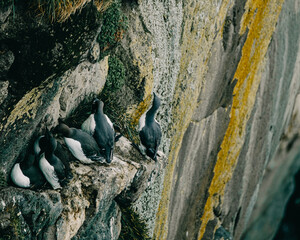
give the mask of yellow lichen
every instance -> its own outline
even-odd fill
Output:
[[[249,29],[247,39],[242,50],[242,56],[235,74],[234,79],[238,80],[234,90],[234,95],[231,112],[231,117],[228,128],[224,137],[214,170],[214,175],[209,190],[209,194],[201,221],[202,222],[199,233],[199,240],[202,239],[209,221],[215,218],[212,208],[218,206],[219,200],[223,198],[226,185],[231,178],[244,142],[246,131],[246,125],[248,121],[255,102],[256,94],[261,78],[261,73],[264,67],[264,59],[284,0],[268,0],[264,1],[256,0],[248,0],[242,20],[240,34],[244,34],[247,28]]]
[[[136,126],[137,125],[139,120],[143,113],[145,113],[148,108],[150,107],[152,95],[151,94],[147,94],[149,95],[137,106],[133,106],[135,107],[131,108],[135,110],[130,111],[130,115],[132,116],[132,123],[131,121],[132,126]]]
[[[129,107],[126,112],[129,119],[131,129],[135,129],[141,116],[149,107],[151,103],[153,86],[154,82],[153,73],[153,62],[151,56],[152,49],[150,45],[146,50],[147,51],[133,51],[134,61],[133,59],[133,64],[138,67],[139,71],[139,81],[138,85],[142,84],[143,81],[144,87],[144,97],[143,101],[138,104],[138,106],[134,105]],[[130,43],[130,49],[138,49],[140,50],[140,46],[139,46],[141,42],[145,41],[145,39],[133,39]],[[141,86],[136,86],[139,87]]]
[[[15,127],[15,125],[18,120],[22,120],[23,122],[28,123],[30,119],[34,119],[36,117],[37,111],[39,104],[42,104],[41,99],[41,97],[44,93],[45,89],[42,88],[44,88],[44,84],[43,84],[39,87],[37,87],[33,89],[22,98],[16,105],[10,114],[7,118],[6,123],[5,125],[0,124],[0,132],[4,132],[8,133],[7,129],[10,125],[11,126]],[[54,83],[50,83],[48,87],[51,88],[53,84]]]
[[[48,1],[44,0],[42,1],[40,0],[32,3],[34,8],[37,8],[39,15],[43,16],[48,15],[49,18],[53,21],[63,22],[65,21],[73,14],[77,11],[79,11],[88,3],[92,1],[90,0],[70,0]],[[112,0],[94,0],[94,4],[99,12],[102,12],[106,10],[112,2]]]
[[[97,0],[95,1],[94,2],[94,3],[96,7],[99,12],[104,12],[110,5],[113,1],[114,0]]]
[[[182,50],[180,66],[180,72],[177,80],[174,98],[175,105],[172,110],[172,115],[177,117],[173,121],[171,132],[172,138],[168,160],[168,164],[164,179],[164,184],[158,211],[156,217],[156,221],[154,233],[154,239],[166,239],[168,232],[168,215],[170,196],[173,180],[173,175],[176,164],[177,157],[179,152],[184,133],[193,116],[194,111],[198,104],[197,102],[201,87],[203,86],[204,76],[207,70],[207,65],[212,45],[215,40],[215,32],[220,30],[223,25],[226,15],[228,9],[231,5],[230,0],[222,1],[222,3],[219,9],[213,2],[203,2],[199,1],[192,6],[188,3],[186,5],[185,14],[185,18],[192,16],[185,21],[183,32],[183,40],[181,47]],[[207,13],[207,18],[201,22],[205,25],[200,29],[194,28],[193,24],[197,25],[201,17],[203,12]],[[216,16],[216,8],[218,11]]]

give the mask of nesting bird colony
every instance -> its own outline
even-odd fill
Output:
[[[62,121],[51,131],[45,129],[45,135],[39,136],[34,142],[23,159],[19,162],[15,163],[11,171],[11,178],[13,183],[17,186],[22,188],[39,189],[43,187],[48,181],[54,190],[60,189],[67,184],[73,177],[68,160],[62,152],[64,147],[54,138],[53,134],[58,134],[62,136],[66,146],[75,158],[84,164],[90,164],[99,163],[110,164],[113,160],[113,154],[115,143],[122,134],[116,135],[113,124],[107,115],[103,111],[104,104],[100,99],[95,99],[92,103],[92,113],[82,124],[80,129],[73,128],[68,126]],[[160,144],[162,135],[160,124],[155,120],[155,115],[160,105],[160,98],[153,92],[153,102],[151,108],[143,114],[139,120],[138,132],[139,130],[140,143],[138,149],[142,155],[147,156],[156,161],[158,148]]]

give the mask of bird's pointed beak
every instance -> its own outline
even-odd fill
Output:
[[[107,163],[111,163],[113,159],[113,150],[111,149],[106,149],[105,151],[106,161]]]

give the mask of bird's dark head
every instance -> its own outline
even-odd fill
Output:
[[[154,93],[153,94],[153,106],[156,110],[157,109],[160,107],[161,103],[161,101],[159,97]]]
[[[112,162],[113,158],[113,148],[108,147],[106,148],[105,149],[105,154],[104,152],[105,158],[107,163],[110,164]]]
[[[71,130],[65,123],[61,122],[60,121],[59,125],[56,126],[53,131],[55,133],[63,135],[65,137],[69,137],[71,133]]]
[[[54,150],[55,150],[57,146],[57,142],[55,138],[54,138],[52,134],[47,127],[45,133],[46,144],[45,146],[41,146],[42,150],[44,150],[46,152],[54,152]]]
[[[43,134],[42,136],[40,136],[35,140],[33,148],[34,155],[36,156],[36,159],[39,159],[39,157],[44,150],[46,145],[46,138]]]
[[[92,113],[95,113],[96,112],[99,105],[100,100],[97,98],[95,98],[92,103]]]
[[[93,100],[92,107],[92,113],[95,113],[99,111],[103,112],[104,103],[100,100],[96,98]]]

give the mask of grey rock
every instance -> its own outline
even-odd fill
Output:
[[[5,49],[1,49],[0,47],[0,79],[3,79],[6,75],[11,66],[14,61],[14,55],[12,51]]]
[[[6,8],[1,9],[0,20],[1,25],[5,23],[8,17],[12,12],[12,8],[10,7]]]
[[[157,115],[164,135],[160,148],[164,153],[157,163],[143,158],[130,144],[126,138],[121,138],[116,145],[115,159],[111,165],[83,165],[70,158],[73,178],[67,187],[60,192],[44,189],[40,193],[5,186],[0,192],[0,224],[1,232],[30,239],[117,239],[121,229],[120,217],[122,213],[118,205],[128,206],[145,222],[149,235],[156,239],[199,239],[199,229],[205,224],[202,239],[266,239],[273,237],[284,210],[284,205],[293,188],[291,177],[299,168],[296,157],[299,153],[299,121],[298,114],[299,100],[294,101],[299,93],[299,5],[293,0],[285,1],[266,54],[259,63],[259,71],[255,76],[257,85],[251,85],[255,91],[247,100],[251,106],[243,126],[231,131],[242,131],[239,139],[230,139],[240,150],[231,169],[215,169],[217,160],[225,165],[233,159],[218,158],[228,125],[233,117],[233,97],[240,83],[234,79],[249,34],[247,30],[241,34],[241,27],[247,13],[247,1],[206,1],[151,0],[147,1],[122,1],[122,9],[128,18],[129,25],[120,44],[108,53],[121,61],[125,68],[125,85],[114,95],[124,111],[124,118],[137,118],[140,105],[154,91],[162,98],[162,105]],[[7,53],[0,57],[3,67],[0,74],[5,81],[1,81],[0,142],[1,181],[7,179],[12,165],[26,150],[36,136],[42,133],[45,127],[53,128],[61,118],[79,125],[80,120],[90,109],[75,114],[80,104],[90,103],[91,99],[100,93],[105,83],[108,69],[108,58],[98,62],[99,56],[98,44],[94,41],[100,31],[101,21],[91,1],[79,12],[75,14],[65,23],[52,25],[44,21],[39,22],[24,13],[24,3],[18,1],[18,10],[15,14],[15,25],[11,9],[0,9],[0,42],[12,43],[5,47]],[[211,184],[214,176],[225,177],[223,189],[210,196]],[[209,213],[206,206],[209,197],[213,198],[213,207]],[[264,21],[263,26],[273,32],[273,27]],[[203,224],[204,213],[209,214],[209,219]],[[30,212],[29,203],[33,203],[34,213]],[[258,40],[250,48],[257,49]],[[276,2],[272,7],[280,8]]]
[[[153,169],[144,174],[144,177],[153,181],[153,172],[159,172],[158,167],[154,167],[149,161],[143,161],[141,156],[136,150],[131,147],[130,143],[127,139],[123,138],[117,144],[117,150],[113,160],[110,165],[96,163],[88,165],[84,165],[76,161],[70,163],[71,170],[74,176],[68,185],[59,191],[43,189],[37,192],[25,189],[20,189],[13,187],[4,188],[0,192],[0,211],[1,209],[0,232],[4,234],[13,234],[12,236],[22,236],[26,239],[74,239],[118,239],[121,229],[121,212],[118,206],[114,200],[121,192],[127,191],[133,182],[141,176],[138,173],[139,169]],[[126,151],[133,152],[136,157],[132,157],[130,161],[127,154],[120,150],[125,146]]]
[[[62,212],[63,208],[60,195],[54,191],[49,191],[46,193],[40,193],[29,190],[25,190],[12,187],[0,190],[0,200],[1,204],[0,208],[2,223],[9,220],[9,224],[1,224],[1,236],[5,237],[8,239],[12,239],[20,237],[24,237],[24,239],[43,239],[44,230],[47,229],[49,225],[53,225]]]
[[[43,134],[45,127],[52,128],[57,125],[59,118],[66,118],[79,104],[84,99],[91,99],[101,91],[105,83],[108,69],[107,57],[100,62],[92,64],[87,61],[80,64],[74,69],[66,71],[61,77],[52,76],[45,81],[42,85],[26,94],[18,103],[15,108],[5,119],[0,125],[0,129],[7,134],[0,136],[0,140],[2,147],[0,150],[1,161],[3,161],[2,170],[7,177],[14,162],[22,152],[29,145],[32,138],[39,134]],[[21,142],[17,140],[20,138],[24,140]],[[22,121],[16,125],[17,120]],[[17,133],[18,138],[15,137]]]
[[[297,149],[297,142],[291,154],[282,152],[281,148],[291,141],[295,132],[299,132],[298,123],[298,117],[293,121],[294,116],[293,109],[298,109],[298,101],[296,101],[300,86],[299,77],[300,72],[297,63],[299,60],[299,43],[300,31],[295,31],[288,28],[293,25],[299,13],[295,10],[293,1],[286,1],[284,5],[266,57],[266,66],[263,74],[254,109],[247,128],[248,134],[232,179],[226,189],[226,203],[223,207],[226,216],[223,223],[225,228],[234,230],[234,238],[241,239],[272,239],[283,215],[285,204],[291,192],[291,179],[299,167],[295,162],[295,157],[299,152]],[[290,131],[293,132],[286,140],[284,136]],[[288,42],[288,48],[282,47]],[[283,163],[285,167],[279,165],[279,161]],[[278,167],[274,167],[274,161]],[[287,72],[294,72],[291,75]],[[234,224],[231,219],[235,219]],[[286,66],[285,70],[281,67]],[[283,96],[289,96],[287,99]],[[235,204],[232,203],[234,198]]]
[[[4,100],[7,96],[8,94],[8,90],[9,82],[7,81],[4,82],[0,81],[0,106]]]
[[[89,60],[91,63],[95,63],[100,57],[100,47],[98,43],[96,41],[89,51]]]
[[[243,239],[273,239],[276,233],[282,218],[284,215],[288,200],[294,190],[295,182],[294,178],[300,168],[299,159],[299,155],[300,141],[299,137],[300,121],[300,96],[298,93],[291,120],[284,134],[284,137],[281,142],[275,155],[268,164],[267,169],[264,175],[254,208],[245,231],[243,235]]]

